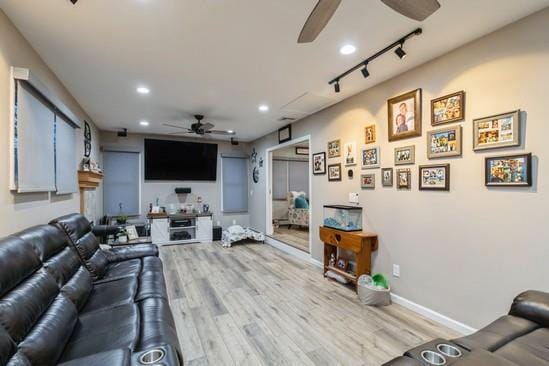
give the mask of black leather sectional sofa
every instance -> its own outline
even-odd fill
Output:
[[[0,240],[0,365],[17,366],[47,366],[51,365],[74,366],[121,366],[138,365],[162,356],[161,361],[149,363],[154,365],[177,366],[183,365],[174,322],[168,303],[161,262],[156,245],[147,245],[101,250],[96,237],[91,232],[90,224],[82,215],[74,214],[55,219],[49,224],[31,228]]]
[[[474,334],[450,341],[438,339],[425,344],[408,351],[403,356],[388,362],[383,366],[421,366],[444,365],[469,366],[549,366],[549,294],[537,291],[527,291],[517,296],[514,300],[508,315],[503,316]],[[421,354],[431,361],[426,361]]]

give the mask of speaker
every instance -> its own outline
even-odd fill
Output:
[[[122,131],[118,131],[117,134],[118,137],[127,137],[127,129],[125,128],[123,128]]]
[[[175,188],[175,193],[178,194],[190,194],[191,192],[191,188],[189,187],[179,187]]]
[[[239,143],[235,138],[231,137],[231,144],[234,145],[239,145]]]
[[[220,226],[213,226],[212,231],[212,240],[215,241],[221,241],[222,239],[222,227]]]

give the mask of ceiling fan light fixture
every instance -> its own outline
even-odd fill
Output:
[[[400,59],[404,59],[406,57],[407,53],[404,51],[403,46],[405,44],[401,43],[399,47],[396,48],[394,52]]]

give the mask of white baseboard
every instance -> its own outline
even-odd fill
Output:
[[[265,236],[265,243],[296,257],[305,261],[311,261],[312,258],[311,258],[310,254],[300,250],[293,247],[268,236]]]
[[[477,331],[476,329],[446,316],[433,310],[419,304],[413,302],[396,294],[392,293],[391,298],[393,302],[422,315],[431,320],[443,325],[464,335],[468,335]]]

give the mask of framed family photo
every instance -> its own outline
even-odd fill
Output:
[[[524,186],[528,187],[532,185],[532,156],[531,152],[526,154],[522,154],[506,156],[486,157],[485,160],[485,186],[498,186],[517,187]]]
[[[328,158],[333,158],[340,157],[341,155],[341,143],[339,139],[337,140],[329,141],[328,144],[327,148],[328,154]]]
[[[430,131],[427,132],[427,155],[428,159],[442,158],[454,156],[462,156],[462,126],[455,126],[453,127],[446,128]]]
[[[412,137],[421,136],[421,118],[422,110],[421,97],[422,93],[420,88],[388,100],[388,135],[389,141],[393,141]]]
[[[393,185],[393,168],[382,168],[381,170],[382,182],[382,186],[387,187],[392,187]]]
[[[375,143],[376,141],[376,126],[374,125],[370,125],[365,127],[365,144]]]
[[[367,147],[363,148],[361,152],[362,162],[362,169],[369,169],[378,168],[380,165],[380,154],[379,147],[375,146],[377,147],[370,147],[372,148]]]
[[[465,120],[465,91],[460,91],[458,92],[434,99],[431,102],[431,125],[437,125]]]
[[[425,165],[419,167],[419,190],[436,190],[449,191],[450,183],[450,164],[441,164],[439,165]]]
[[[480,150],[505,147],[520,145],[520,110],[473,120],[473,129],[474,133],[473,138],[473,148],[475,151]]]
[[[341,163],[336,163],[338,164],[334,164],[328,165],[328,180],[331,181],[341,181],[342,178],[341,173]]]
[[[292,139],[291,132],[291,125],[288,125],[283,127],[278,130],[278,137],[279,143],[283,143],[284,142],[289,141]]]
[[[312,155],[313,167],[313,174],[316,175],[322,175],[326,174],[326,153],[324,152],[318,152],[320,153],[315,153]]]
[[[403,165],[414,164],[415,162],[415,145],[410,145],[412,146],[407,146],[395,148],[394,151],[394,164],[397,165]]]
[[[349,142],[344,145],[343,151],[344,153],[344,160],[345,166],[352,166],[357,164],[356,159],[357,159],[356,148],[356,142]]]
[[[410,169],[397,169],[396,174],[397,184],[397,188],[400,189],[410,189],[411,187],[411,173]]]
[[[298,155],[309,155],[309,147],[302,147],[298,146],[296,147],[295,148],[295,154]]]
[[[361,177],[361,188],[364,189],[374,189],[375,187],[375,174],[362,174]]]

